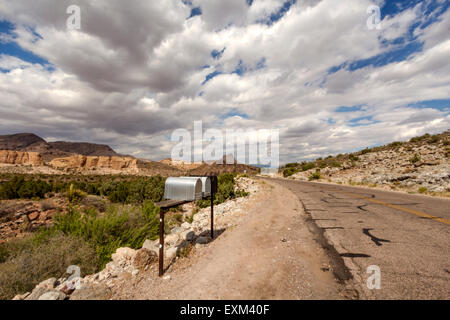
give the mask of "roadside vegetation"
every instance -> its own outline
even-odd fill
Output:
[[[141,248],[145,239],[156,240],[159,233],[159,209],[154,203],[163,200],[165,178],[159,177],[140,177],[50,176],[21,176],[1,175],[0,180],[0,191],[1,199],[43,199],[44,206],[56,194],[61,194],[68,198],[68,207],[64,210],[59,210],[55,216],[53,224],[21,239],[16,239],[0,244],[0,299],[11,299],[14,295],[32,290],[40,282],[51,277],[58,278],[64,276],[69,265],[78,265],[84,274],[92,274],[102,269],[111,260],[111,256],[119,247]],[[244,191],[235,189],[236,174],[225,173],[218,177],[218,191],[213,202],[218,205],[226,200],[249,195]],[[192,222],[194,214],[202,208],[210,206],[210,200],[199,200],[191,216],[185,218],[177,207],[167,214],[166,232],[184,222]],[[104,208],[99,210],[98,205],[86,207],[85,203],[98,202],[98,198]]]
[[[423,143],[432,144],[442,143],[445,146],[450,145],[449,140],[442,134],[431,135],[426,133],[425,135],[411,138],[408,142],[403,142],[397,141],[383,146],[379,146],[370,148],[366,148],[358,152],[346,154],[339,154],[335,156],[330,155],[324,158],[318,158],[312,161],[305,161],[298,163],[291,163],[287,164],[282,168],[280,170],[284,177],[289,177],[299,172],[303,172],[314,169],[335,168],[341,168],[344,162],[350,163],[354,167],[359,160],[359,157],[366,154],[386,150],[394,150],[402,147],[411,148],[411,144]],[[421,161],[420,156],[416,153],[410,160],[411,163],[417,163]],[[319,175],[312,173],[310,177],[311,180],[316,180]],[[450,147],[446,147],[446,156],[450,158]]]

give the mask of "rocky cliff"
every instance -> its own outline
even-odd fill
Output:
[[[4,150],[0,150],[0,163],[4,164],[15,165],[22,165],[43,166],[44,162],[40,154],[35,152],[26,152],[16,151]]]
[[[53,168],[61,170],[70,169],[82,170],[97,169],[127,170],[138,170],[138,159],[133,158],[129,157],[109,156],[89,156],[78,155],[74,156],[61,158],[56,158],[48,163]]]

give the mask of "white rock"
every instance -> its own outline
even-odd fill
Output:
[[[175,247],[171,247],[173,248],[169,248],[166,250],[164,250],[164,255],[168,260],[172,260],[176,257],[177,253],[177,248]]]
[[[59,291],[52,291],[45,293],[37,299],[40,300],[64,300],[66,297],[67,296],[63,293]]]
[[[177,244],[180,239],[178,234],[170,234],[165,237],[164,242],[167,245],[172,246]]]
[[[115,262],[117,262],[125,260],[131,260],[136,255],[137,251],[133,249],[129,248],[118,248],[116,251],[116,253],[112,255],[112,260]]]

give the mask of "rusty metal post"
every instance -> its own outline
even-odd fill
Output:
[[[160,211],[160,231],[159,238],[160,242],[159,249],[159,275],[160,277],[163,276],[164,272],[164,213],[165,213],[163,208],[161,208]]]

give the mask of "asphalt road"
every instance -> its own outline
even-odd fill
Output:
[[[354,282],[362,299],[450,299],[450,200],[417,195],[363,188],[279,179],[270,179],[292,191],[302,202],[308,215],[310,215],[316,230],[332,249],[331,254],[336,263],[334,269],[339,268],[339,262],[345,270],[334,272],[340,280]],[[380,290],[372,287],[377,285],[373,269],[368,273],[368,266],[378,266],[380,271]],[[368,288],[367,281],[371,284],[372,289]]]

